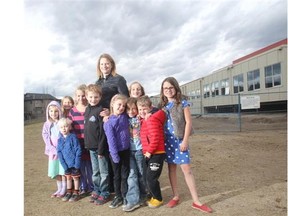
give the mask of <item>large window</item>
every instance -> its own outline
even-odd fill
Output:
[[[214,97],[218,95],[219,95],[219,82],[217,81],[215,82],[213,82],[211,86],[211,93],[212,97]]]
[[[244,91],[243,82],[243,74],[239,74],[239,75],[233,77],[233,82],[234,94],[237,93],[242,92]]]
[[[276,86],[281,85],[281,67],[280,63],[279,63],[265,67],[265,88],[268,88]]]
[[[260,73],[259,69],[258,69],[251,71],[247,73],[247,83],[248,91],[252,91],[258,89],[260,89]]]
[[[230,91],[229,93],[229,79],[227,78],[228,79],[224,79],[220,81],[221,87],[220,95],[229,95]]]
[[[205,86],[204,84],[204,98],[210,97],[210,84],[206,84]]]

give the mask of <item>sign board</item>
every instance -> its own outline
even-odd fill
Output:
[[[241,109],[256,109],[260,108],[260,96],[256,95],[251,95],[249,96],[241,96],[240,100],[241,104]]]

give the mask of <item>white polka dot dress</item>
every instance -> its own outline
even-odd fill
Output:
[[[166,104],[166,108],[168,111],[167,116],[167,120],[165,126],[165,142],[166,158],[166,162],[174,164],[189,164],[191,160],[190,156],[190,152],[189,147],[187,151],[181,152],[179,147],[182,142],[182,139],[179,139],[174,136],[174,131],[173,124],[169,111],[173,106],[175,102],[168,102],[167,106]],[[184,108],[188,106],[189,106],[189,104],[186,100],[182,100],[182,107]]]

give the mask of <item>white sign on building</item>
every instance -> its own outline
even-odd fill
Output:
[[[249,96],[241,96],[240,101],[241,105],[241,109],[256,109],[260,108],[260,96],[258,95],[251,95]]]

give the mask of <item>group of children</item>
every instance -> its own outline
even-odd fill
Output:
[[[211,214],[212,209],[199,201],[194,178],[190,165],[191,161],[188,140],[192,130],[192,122],[189,104],[182,93],[177,80],[173,77],[168,77],[163,81],[161,86],[159,107],[154,107],[150,99],[145,93],[143,86],[138,82],[133,82],[129,87],[129,97],[122,94],[116,94],[111,98],[109,115],[103,113],[103,107],[101,103],[102,91],[98,85],[94,84],[77,88],[75,96],[75,106],[72,97],[70,103],[65,101],[68,97],[62,99],[62,112],[59,103],[52,101],[47,107],[47,120],[44,124],[42,134],[46,145],[45,152],[49,157],[48,170],[48,176],[57,180],[57,191],[50,197],[61,197],[63,201],[77,201],[82,194],[91,193],[89,201],[97,205],[102,205],[110,200],[111,188],[109,170],[109,162],[113,171],[113,191],[115,195],[109,207],[114,209],[122,205],[123,211],[129,212],[138,208],[142,205],[147,205],[152,208],[156,208],[164,204],[159,180],[165,160],[168,165],[168,174],[173,194],[172,198],[166,206],[172,208],[179,204],[180,200],[177,184],[177,165],[180,165],[193,200],[192,207]],[[84,152],[89,152],[86,162]]]

